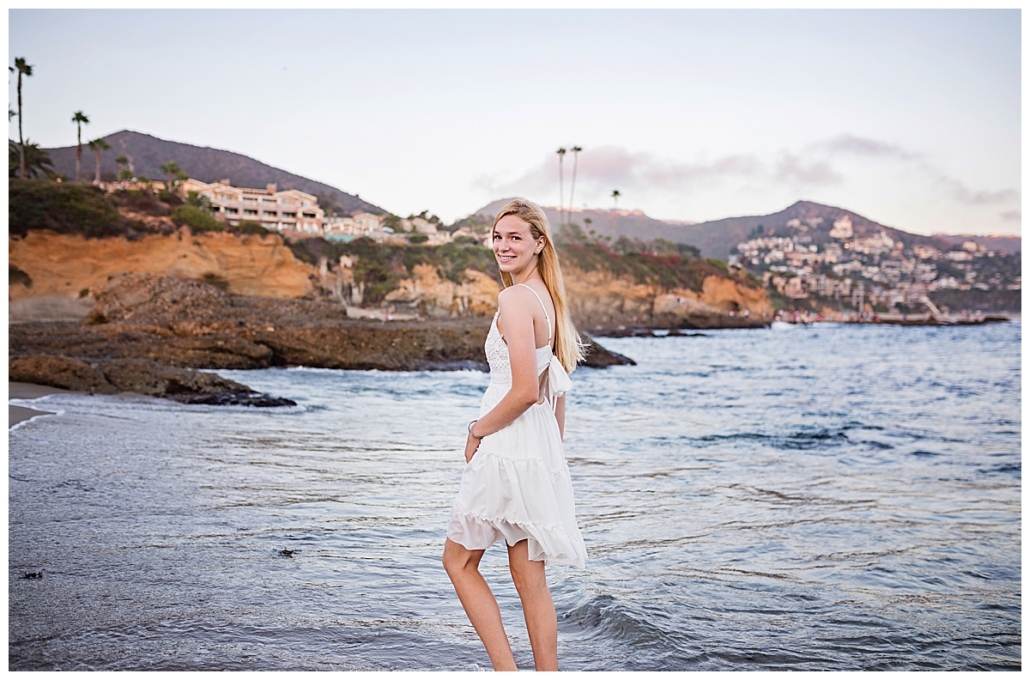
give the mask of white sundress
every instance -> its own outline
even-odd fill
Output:
[[[510,547],[527,538],[529,559],[550,564],[568,564],[584,567],[586,555],[585,546],[576,519],[573,491],[560,433],[554,411],[556,399],[571,388],[571,381],[550,347],[552,333],[551,322],[544,307],[548,325],[548,346],[536,348],[537,376],[547,371],[545,399],[531,407],[505,428],[483,438],[475,454],[464,470],[458,494],[452,508],[447,538],[471,550],[484,550],[502,537]],[[496,314],[485,343],[485,350],[490,369],[490,383],[481,402],[480,417],[484,416],[498,404],[511,387],[511,370],[508,349],[498,329]],[[543,305],[539,295],[529,286],[518,284],[530,289]]]

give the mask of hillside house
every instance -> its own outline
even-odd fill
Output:
[[[300,235],[321,235],[324,231],[325,212],[319,207],[315,196],[295,189],[279,191],[276,184],[268,184],[264,189],[232,187],[228,179],[209,184],[191,178],[184,181],[180,187],[184,196],[193,190],[210,200],[216,217],[231,225],[236,225],[243,221],[254,221],[271,230],[293,233]]]

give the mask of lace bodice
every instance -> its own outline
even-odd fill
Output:
[[[549,373],[543,385],[543,399],[550,403],[553,410],[556,404],[556,399],[567,392],[572,387],[568,375],[548,344],[543,347],[536,348],[537,375],[541,376],[545,371]],[[497,326],[499,311],[494,317],[485,344],[485,352],[490,368],[491,384],[510,387],[512,382],[510,360],[507,346]],[[537,298],[544,312],[548,327],[548,343],[550,343],[553,332],[551,321],[541,298],[531,287],[524,284],[516,284],[528,288]]]
[[[497,327],[497,321],[498,315],[495,314],[484,347],[490,370],[491,383],[511,386],[511,372],[510,359],[507,346]],[[550,346],[536,348],[537,370],[538,375],[548,368],[552,355]]]

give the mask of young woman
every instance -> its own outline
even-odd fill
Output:
[[[493,249],[505,287],[498,297],[498,309],[485,344],[491,379],[480,408],[480,417],[469,424],[465,452],[467,464],[453,508],[442,560],[466,613],[483,642],[495,670],[518,670],[501,619],[499,608],[478,567],[486,548],[502,537],[507,545],[510,571],[521,600],[537,671],[557,670],[557,617],[545,577],[545,564],[585,565],[585,546],[576,522],[573,492],[562,446],[566,392],[571,386],[568,376],[582,357],[582,346],[567,309],[561,272],[546,216],[537,205],[515,199],[499,211],[493,224]]]

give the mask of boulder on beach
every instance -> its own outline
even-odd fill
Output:
[[[85,362],[71,357],[56,355],[33,355],[10,358],[9,363],[9,381],[31,383],[82,392],[108,394],[120,391],[108,381],[101,370]]]
[[[74,391],[104,394],[128,392],[170,399],[185,403],[232,404],[259,406],[296,405],[292,400],[256,393],[247,386],[211,373],[170,366],[146,359],[117,359],[90,363],[65,356],[31,355],[12,358],[9,362],[9,380],[57,387]]]
[[[93,310],[86,320],[90,324],[132,321],[136,323],[166,323],[200,316],[207,318],[218,315],[219,311],[227,305],[229,296],[216,286],[199,281],[183,280],[149,274],[123,274],[110,276],[106,282],[91,287],[90,294],[95,300]]]

